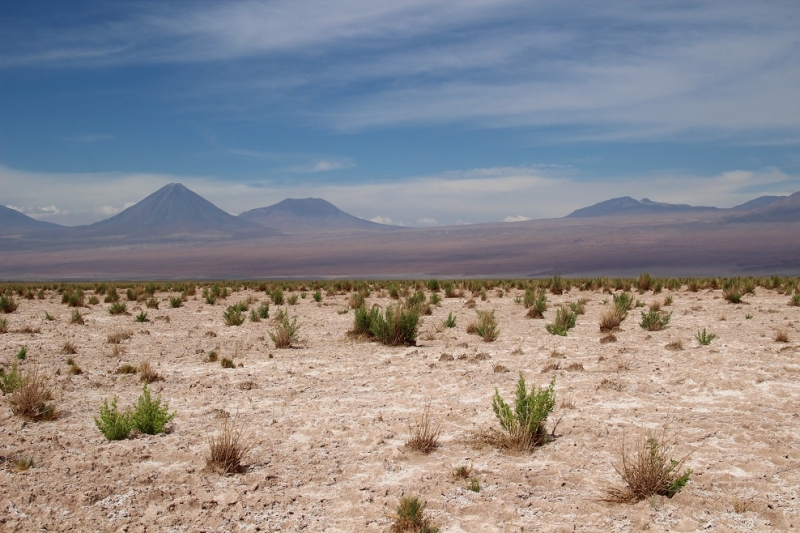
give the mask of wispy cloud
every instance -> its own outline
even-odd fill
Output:
[[[69,211],[63,210],[54,205],[31,207],[23,207],[11,205],[7,205],[6,207],[13,209],[30,217],[37,219],[44,219],[61,215],[69,215]]]

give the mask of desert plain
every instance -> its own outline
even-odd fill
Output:
[[[84,325],[69,322],[75,308],[62,304],[59,292],[47,289],[42,300],[16,296],[17,311],[5,315],[8,331],[0,336],[0,362],[8,373],[22,345],[27,348],[20,370],[37,369],[49,381],[57,414],[55,420],[35,422],[14,416],[6,398],[0,399],[0,528],[4,531],[326,531],[388,531],[400,497],[417,496],[426,503],[426,515],[444,532],[612,531],[791,531],[800,528],[800,307],[789,306],[790,294],[758,287],[738,304],[726,302],[720,289],[646,291],[633,294],[645,307],[632,308],[611,342],[601,342],[600,317],[613,303],[610,292],[573,289],[562,294],[548,293],[545,319],[531,319],[519,300],[525,291],[510,282],[489,283],[483,298],[465,288],[461,297],[444,298],[421,320],[416,346],[386,346],[347,334],[354,322],[350,290],[328,291],[316,303],[311,286],[285,292],[285,297],[306,293],[293,305],[275,305],[266,292],[229,285],[228,297],[209,306],[198,289],[177,309],[169,304],[180,292],[157,291],[158,310],[122,297],[129,314],[110,315],[108,302],[80,307]],[[676,438],[675,456],[693,471],[689,483],[673,497],[653,496],[632,505],[605,502],[608,488],[623,485],[617,472],[622,442],[664,427]],[[491,407],[495,387],[510,404],[520,371],[529,383],[543,386],[555,376],[556,406],[547,423],[553,439],[529,453],[515,452],[487,444],[478,436],[499,425]],[[117,395],[121,409],[133,404],[143,389],[137,374],[115,374],[118,367],[149,361],[161,378],[149,386],[177,414],[164,434],[108,442],[94,424],[101,404]],[[226,419],[244,426],[252,446],[242,473],[223,475],[206,467],[210,436],[217,435]],[[252,308],[268,302],[272,318],[280,307],[297,319],[299,340],[289,349],[276,349],[268,334],[276,325],[269,319],[228,327],[222,316],[227,306],[250,298]],[[426,406],[440,427],[439,447],[425,455],[405,445]],[[549,334],[544,325],[553,321],[558,306],[586,298],[585,311],[565,337]],[[494,311],[501,332],[493,343],[466,332],[478,310]],[[648,331],[639,326],[640,313],[655,301],[673,315],[666,330]],[[384,288],[374,286],[365,302],[385,307],[394,303]],[[235,369],[208,360],[211,351],[234,361]],[[702,347],[694,336],[703,328],[717,337]],[[471,467],[470,482],[453,475],[458,466]],[[108,341],[117,331],[133,334],[118,345]],[[449,313],[456,317],[456,328],[442,326]],[[75,347],[75,354],[64,354],[66,342]],[[147,323],[134,318],[141,311],[147,312]],[[68,356],[82,372],[71,373]]]

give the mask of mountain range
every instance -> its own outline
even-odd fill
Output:
[[[169,184],[113,217],[89,225],[69,227],[36,220],[10,208],[0,205],[0,250],[5,258],[0,264],[0,279],[35,279],[144,277],[149,278],[299,276],[410,276],[431,274],[462,276],[537,275],[543,273],[616,273],[646,268],[674,272],[722,271],[729,272],[800,272],[800,191],[789,196],[763,196],[731,208],[671,204],[621,196],[577,210],[560,219],[417,229],[383,225],[357,218],[318,198],[290,199],[233,216],[180,184]]]

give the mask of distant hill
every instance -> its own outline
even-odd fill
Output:
[[[731,222],[800,222],[800,192],[796,192],[788,197],[783,197],[761,208],[752,210],[740,216],[736,216],[728,220]]]
[[[355,217],[341,210],[326,200],[318,198],[306,198],[304,199],[286,199],[273,205],[244,212],[239,215],[240,219],[278,230],[284,233],[298,233],[325,232],[347,230],[375,230],[396,229],[395,227],[372,222]]]
[[[15,231],[38,230],[61,227],[59,225],[34,219],[14,209],[0,205],[0,231]]]
[[[709,212],[718,211],[717,207],[697,207],[685,204],[674,204],[655,202],[645,198],[640,201],[627,196],[608,200],[583,208],[577,209],[564,218],[582,218],[624,215],[633,215],[690,212]]]
[[[258,228],[254,224],[229,214],[179,183],[173,183],[165,186],[129,208],[110,218],[90,225],[73,228],[71,234],[81,237],[112,237],[116,236],[139,237],[157,237],[210,234],[227,234],[253,231]],[[260,227],[262,234],[276,233]]]
[[[731,208],[734,211],[747,211],[765,207],[783,199],[788,198],[787,196],[762,196]]]

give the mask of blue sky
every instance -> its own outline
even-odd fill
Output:
[[[3,2],[0,8],[0,202],[42,219],[65,224],[90,223],[120,211],[168,182],[181,182],[232,214],[293,197],[323,197],[356,216],[385,222],[421,226],[557,217],[583,206],[617,196],[726,207],[766,194],[787,194],[800,190],[800,4],[796,1],[641,2],[423,1],[311,1],[187,2]]]

